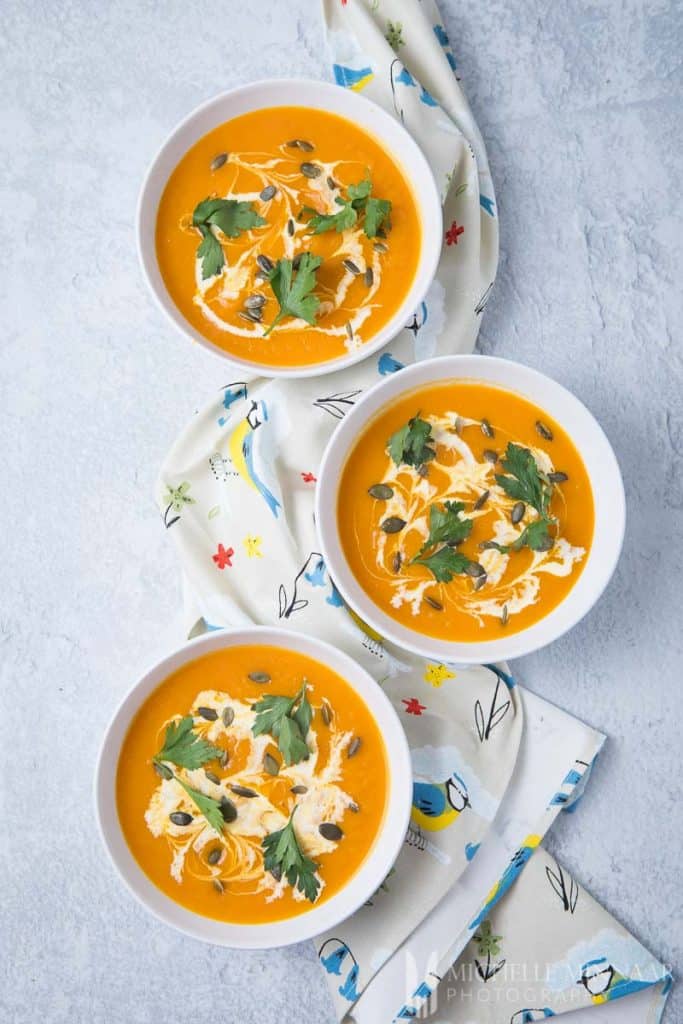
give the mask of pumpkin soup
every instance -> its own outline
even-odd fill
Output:
[[[136,860],[155,885],[177,902],[196,913],[234,923],[261,923],[289,918],[337,893],[358,869],[372,847],[384,815],[387,786],[386,752],[379,729],[368,708],[350,685],[324,665],[304,655],[277,647],[245,645],[217,651],[182,666],[149,696],[136,715],[123,742],[117,769],[117,808],[124,835]]]
[[[410,188],[391,154],[384,151],[379,142],[350,121],[325,111],[299,107],[280,107],[249,112],[210,131],[187,152],[169,178],[158,208],[156,242],[159,267],[169,294],[187,321],[205,337],[234,356],[273,366],[303,366],[324,362],[360,348],[396,314],[412,283],[420,255],[421,231],[417,207]]]
[[[338,521],[341,544],[348,563],[360,585],[382,611],[409,628],[440,639],[464,642],[497,639],[503,631],[516,632],[541,619],[563,599],[580,575],[592,540],[594,519],[592,490],[583,461],[565,431],[541,410],[520,395],[484,382],[456,379],[402,395],[372,421],[351,452],[343,470],[338,493]]]

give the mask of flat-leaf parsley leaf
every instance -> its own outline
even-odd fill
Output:
[[[321,258],[305,252],[299,262],[298,270],[294,271],[292,259],[280,258],[269,273],[268,278],[280,308],[273,322],[264,333],[265,337],[286,316],[301,318],[313,326],[321,300],[313,293],[316,283],[316,273],[322,262]]]
[[[256,212],[251,201],[244,201],[216,198],[207,198],[198,204],[194,210],[192,224],[201,232],[202,240],[196,254],[202,261],[202,276],[205,280],[219,273],[226,261],[220,242],[213,232],[212,227],[218,228],[227,238],[238,238],[242,231],[265,225],[267,221]]]

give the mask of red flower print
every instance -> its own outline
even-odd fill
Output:
[[[227,549],[219,542],[217,552],[212,557],[218,569],[223,570],[227,567],[231,567],[232,563],[231,559],[234,554],[234,550],[231,546]]]
[[[464,231],[464,227],[458,225],[455,219],[445,234],[445,238],[447,245],[458,244],[458,238]]]
[[[302,478],[305,483],[312,483],[317,482],[317,478],[313,473],[309,472],[302,472],[301,475]]]
[[[404,698],[401,700],[405,705],[405,709],[406,713],[421,716],[422,712],[426,710],[426,706],[421,704],[418,699],[413,697],[408,699]]]

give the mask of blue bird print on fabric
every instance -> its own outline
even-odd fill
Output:
[[[233,404],[241,399],[248,397],[248,390],[246,382],[239,382],[228,385],[224,390],[223,407],[228,411]],[[225,426],[228,421],[228,417],[221,415],[217,421],[219,426]]]
[[[630,979],[619,973],[606,958],[601,957],[592,960],[583,965],[579,981],[590,995],[594,1004],[601,1004],[623,996],[631,994],[649,986],[651,982],[640,979]]]
[[[333,71],[335,79],[337,85],[357,91],[361,91],[374,77],[374,73],[370,67],[365,68],[358,70],[334,63],[333,66]]]
[[[329,974],[342,976],[342,967],[346,968],[349,961],[351,965],[344,980],[338,989],[339,994],[350,1002],[354,1002],[360,997],[356,987],[359,973],[359,966],[349,947],[343,940],[332,938],[325,941],[319,951],[319,959],[321,964]]]
[[[524,1009],[519,1011],[512,1016],[510,1024],[535,1024],[535,1022],[541,1021],[555,1016],[555,1014],[550,1008],[539,1008],[537,1009]]]
[[[491,198],[480,194],[480,205],[491,217],[495,217],[494,202]]]
[[[281,504],[258,473],[255,463],[254,438],[257,429],[263,426],[268,420],[268,413],[266,403],[262,401],[258,402],[253,401],[249,412],[245,418],[239,422],[230,435],[228,442],[228,449],[233,466],[240,478],[249,486],[260,493],[273,514],[277,519]]]
[[[383,353],[379,359],[378,364],[378,370],[381,375],[388,375],[404,368],[405,365],[394,357],[389,353]]]
[[[488,916],[491,910],[511,887],[540,843],[542,837],[537,834],[529,834],[523,844],[515,853],[500,879],[492,888],[481,911],[469,925],[470,930],[477,928]]]
[[[438,831],[450,825],[469,804],[469,799],[466,785],[460,776],[455,772],[442,784],[418,781],[413,783],[413,796],[411,817],[414,823],[429,831]]]

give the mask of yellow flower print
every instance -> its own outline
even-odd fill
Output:
[[[245,537],[243,543],[248,557],[252,558],[257,557],[263,557],[263,553],[261,549],[261,543],[262,541],[260,537],[250,535]]]
[[[424,681],[436,688],[440,687],[446,679],[455,678],[455,673],[451,672],[445,665],[439,664],[427,663],[426,670],[424,676]]]

